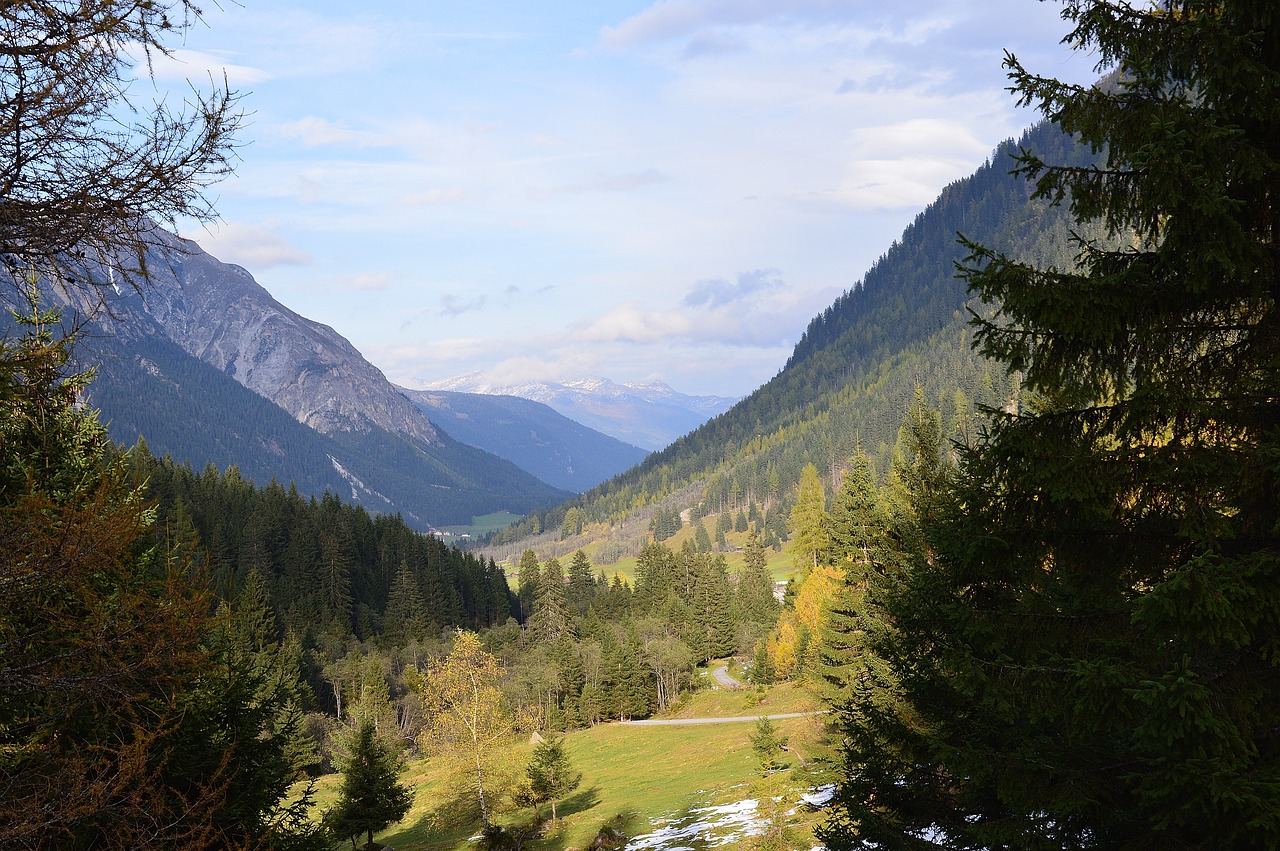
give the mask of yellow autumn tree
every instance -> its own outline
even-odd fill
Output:
[[[845,569],[841,566],[822,565],[811,571],[800,586],[795,599],[795,611],[797,620],[804,628],[808,637],[803,658],[801,662],[804,671],[811,672],[818,669],[822,644],[819,639],[826,627],[829,614],[845,581]]]
[[[414,678],[429,716],[418,742],[423,750],[451,762],[466,779],[466,785],[475,798],[484,825],[488,827],[497,800],[513,772],[508,758],[517,733],[532,726],[535,718],[529,711],[516,708],[507,701],[500,688],[503,670],[498,659],[484,650],[474,633],[458,630],[451,653],[429,666],[425,679]]]
[[[784,612],[769,637],[766,647],[776,678],[791,679],[799,676],[808,670],[816,670],[820,645],[817,639],[821,635],[831,606],[844,582],[844,571],[842,567],[821,565],[808,572],[797,591],[793,608]]]
[[[779,680],[789,680],[797,674],[802,648],[802,636],[798,628],[794,610],[786,610],[781,616],[777,625],[767,638],[766,649],[775,677]]]

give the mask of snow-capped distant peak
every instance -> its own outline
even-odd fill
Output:
[[[711,396],[690,396],[676,391],[663,381],[655,380],[643,383],[618,383],[603,377],[591,376],[555,381],[531,381],[502,384],[489,381],[484,373],[474,373],[423,383],[420,389],[521,397],[546,404],[564,416],[626,442],[649,449],[659,449],[732,406],[738,400],[734,398]]]

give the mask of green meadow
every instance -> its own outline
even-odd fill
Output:
[[[756,759],[749,742],[753,722],[685,725],[607,724],[567,734],[565,744],[574,767],[583,774],[579,788],[558,804],[559,817],[531,847],[541,849],[585,849],[605,823],[614,824],[630,837],[650,832],[665,818],[676,817],[696,806],[731,802],[751,797],[749,787],[756,774]],[[440,777],[440,768],[427,759],[411,760],[402,779],[414,788],[415,802],[405,821],[377,836],[378,841],[400,851],[442,851],[477,847],[472,839],[479,830],[478,822],[460,826],[444,826],[438,814],[450,812],[453,800]],[[807,692],[789,683],[761,691],[706,689],[678,704],[663,719],[752,716],[812,711],[820,707]],[[794,786],[807,788],[822,781],[812,770],[828,751],[821,715],[774,721],[777,728],[791,739],[790,770]],[[333,803],[340,778],[335,775],[323,778],[316,793],[320,811]],[[511,827],[529,822],[530,810],[503,813],[495,820]],[[806,816],[796,826],[804,848],[810,847],[812,816]],[[531,746],[525,742],[513,748],[514,760],[523,766]]]

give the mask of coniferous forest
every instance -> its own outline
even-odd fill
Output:
[[[406,816],[415,793],[401,782],[407,760],[425,760],[453,796],[438,815],[489,848],[523,847],[581,781],[558,734],[664,713],[701,686],[708,663],[733,659],[757,687],[797,682],[823,699],[832,793],[814,833],[830,849],[1262,849],[1280,847],[1280,350],[1280,8],[1260,0],[1178,0],[1146,7],[1098,0],[1064,5],[1069,44],[1096,55],[1104,81],[1085,88],[1038,76],[1006,58],[1014,93],[1046,121],[924,212],[861,283],[813,321],[783,372],[736,408],[575,503],[533,516],[506,538],[547,528],[567,542],[643,507],[648,524],[630,575],[607,573],[581,548],[558,557],[526,547],[504,567],[329,494],[305,497],[294,484],[254,482],[233,465],[201,467],[114,442],[85,399],[93,376],[77,372],[61,314],[41,300],[41,283],[60,282],[88,304],[100,282],[75,280],[69,258],[95,253],[135,259],[134,284],[145,288],[147,238],[136,217],[211,216],[202,187],[228,169],[239,118],[231,92],[215,88],[191,116],[157,111],[125,137],[101,130],[125,82],[124,50],[139,43],[160,50],[183,3],[0,6],[0,109],[17,137],[58,142],[0,163],[0,253],[20,304],[0,345],[0,849],[317,849],[366,840]],[[765,719],[751,738],[762,765],[752,794],[778,804],[753,843],[796,848],[778,756],[787,743]],[[795,570],[779,595],[768,559],[784,547]],[[316,807],[317,789],[337,772],[333,802]],[[627,837],[602,830],[594,847],[621,847]],[[51,38],[50,9],[71,38]],[[530,809],[529,833],[507,815]],[[727,539],[743,542],[730,571]]]

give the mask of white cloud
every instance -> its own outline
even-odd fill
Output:
[[[543,190],[538,190],[534,194],[540,197],[549,197],[557,195],[578,195],[592,193],[613,193],[628,192],[668,182],[672,177],[657,169],[651,168],[639,172],[615,174],[596,174],[582,182],[562,185]]]
[[[486,302],[486,297],[482,295],[466,298],[453,294],[447,294],[441,298],[441,307],[439,314],[446,317],[455,317],[465,313],[475,312],[483,308]]]
[[[695,283],[677,308],[651,309],[634,300],[607,310],[603,315],[583,321],[569,335],[571,339],[599,343],[625,343],[656,348],[673,343],[694,348],[721,346],[753,348],[793,344],[813,314],[836,296],[834,291],[801,294],[790,290],[775,268],[739,273],[735,283],[724,279],[710,279]]]
[[[691,307],[706,306],[712,308],[717,308],[749,297],[755,294],[777,290],[785,287],[777,269],[763,269],[739,274],[736,283],[723,279],[711,279],[699,281],[682,300],[683,305]]]
[[[399,204],[406,206],[426,206],[451,205],[463,202],[468,194],[462,189],[451,189],[431,188],[425,190],[406,193],[397,200]]]
[[[220,260],[242,266],[253,273],[279,266],[304,265],[312,262],[310,255],[297,247],[268,227],[258,227],[237,223],[222,223],[211,229],[187,235]]]
[[[679,311],[646,311],[638,302],[627,302],[617,306],[585,326],[580,332],[581,340],[592,342],[614,342],[651,343],[669,339],[684,339],[690,337],[698,328],[691,314]]]
[[[151,71],[158,82],[180,82],[189,80],[198,86],[202,83],[211,79],[217,84],[221,84],[224,77],[232,88],[250,85],[271,79],[271,74],[263,69],[237,64],[229,59],[236,54],[231,51],[200,51],[185,49],[175,49],[166,54],[152,52],[150,57]],[[147,60],[140,47],[134,46],[129,52],[135,59],[139,75],[147,73]]]
[[[766,21],[774,21],[816,24],[839,20],[865,19],[872,4],[852,2],[848,0],[659,0],[651,6],[614,26],[603,27],[601,40],[611,47],[627,47],[646,42],[674,39],[692,35],[707,27],[739,27]]]
[[[353,291],[379,291],[388,290],[392,277],[389,273],[362,273],[357,275],[345,284],[344,288]]]
[[[222,8],[210,3],[205,15],[207,26],[199,27],[202,40],[234,44],[244,50],[254,49],[273,80],[282,81],[321,76],[332,77],[372,72],[388,55],[390,45],[397,44],[402,30],[392,21],[371,20],[368,14],[342,16],[324,15],[301,5],[291,9],[287,3],[267,2],[241,5],[231,3]]]
[[[973,164],[990,152],[991,147],[964,124],[956,120],[926,118],[861,129],[853,133],[848,160],[836,195],[844,202],[862,209],[897,209],[927,205],[935,199],[940,188],[973,168]]]
[[[269,129],[276,135],[285,139],[299,142],[307,147],[317,147],[327,145],[354,144],[361,146],[386,145],[387,141],[371,133],[354,131],[341,124],[316,116],[307,116],[296,120],[276,125]]]

